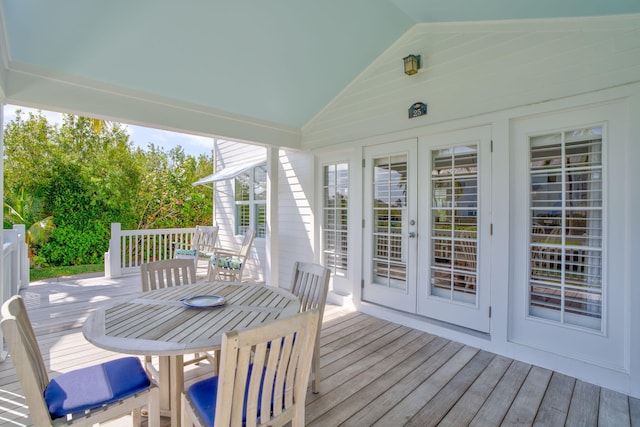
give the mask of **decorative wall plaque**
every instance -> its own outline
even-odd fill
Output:
[[[409,119],[410,119],[426,115],[427,113],[427,106],[425,103],[419,102],[415,103],[409,108],[408,113]]]

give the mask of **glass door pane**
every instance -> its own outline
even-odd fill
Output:
[[[407,290],[407,251],[405,238],[406,234],[407,202],[407,156],[403,154],[375,158],[373,162],[373,195],[372,216],[374,223],[372,229],[373,255],[372,266],[372,276],[373,284],[396,289]]]
[[[444,299],[476,305],[477,260],[478,176],[478,151],[476,145],[469,145],[436,150],[431,151],[432,164],[431,169],[431,192],[432,196],[431,207],[432,214],[431,237],[431,278],[430,295]]]

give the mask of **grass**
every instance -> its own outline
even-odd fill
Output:
[[[104,264],[95,264],[91,265],[68,266],[56,267],[50,267],[30,268],[30,280],[33,281],[57,277],[75,275],[89,273],[100,272],[104,272]]]

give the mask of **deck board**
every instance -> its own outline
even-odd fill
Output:
[[[360,426],[373,425],[386,415],[396,407],[406,400],[411,400],[414,396],[414,390],[442,366],[462,348],[462,344],[451,342],[441,339],[437,339],[432,341],[417,353],[423,356],[417,361],[417,365],[402,378],[389,388],[383,391],[381,395],[357,413],[353,420],[349,420],[345,425]]]
[[[600,398],[600,404],[598,421],[599,425],[608,425],[624,427],[631,425],[629,407],[629,401],[627,396],[611,390],[605,389],[601,389]]]
[[[453,427],[469,425],[476,415],[492,391],[500,380],[511,364],[513,360],[500,356],[495,356],[484,370],[449,411],[441,421],[439,425],[445,427]]]
[[[551,378],[543,400],[539,408],[533,425],[541,427],[556,425],[564,425],[571,400],[571,395],[573,391],[576,379],[554,372]]]
[[[631,423],[632,427],[640,427],[640,399],[632,397],[629,397],[630,415]]]
[[[306,419],[308,426],[436,426],[565,425],[640,426],[640,400],[557,373],[337,306],[326,306],[321,339],[321,381],[319,394],[307,393]],[[47,283],[35,282],[23,293],[45,361],[51,375],[121,356],[98,348],[85,341],[81,331],[82,324],[88,315],[106,302],[140,290],[137,278],[130,276],[122,280],[108,280],[98,277],[59,279]],[[0,426],[29,426],[28,411],[10,358],[0,364]],[[187,385],[213,374],[208,363],[186,367],[185,380]],[[123,427],[131,424],[128,416],[105,424],[109,427]]]
[[[435,337],[425,334],[406,333],[401,339],[397,340],[398,346],[390,346],[386,348],[393,353],[379,363],[375,369],[367,369],[361,372],[350,381],[346,381],[341,372],[333,376],[329,383],[324,384],[320,394],[314,395],[307,400],[306,417],[308,424],[322,426],[327,418],[334,420],[338,424],[347,421],[357,411],[377,397],[386,390],[411,369],[416,364],[410,360],[419,350],[433,341]],[[331,392],[321,393],[327,390]]]
[[[592,426],[597,425],[598,417],[600,394],[600,387],[578,380],[575,384],[571,402],[568,413],[566,425],[579,425]]]
[[[517,361],[513,361],[511,365],[499,381],[470,424],[472,426],[483,426],[500,425],[504,417],[507,413],[515,397],[519,391],[532,365]]]
[[[450,410],[466,392],[473,383],[482,373],[493,359],[495,355],[485,351],[479,351],[473,357],[436,395],[413,416],[408,425],[417,427],[422,426],[437,426]]]
[[[467,346],[463,346],[432,374],[428,376],[423,377],[421,383],[404,399],[384,414],[374,425],[379,426],[405,425],[412,424],[411,421],[428,401],[434,398],[453,377],[465,366],[471,361],[478,351],[477,349]],[[421,425],[418,419],[418,425]]]
[[[537,411],[542,401],[553,371],[534,366],[530,370],[524,382],[505,417],[503,424],[508,425],[532,425],[534,421]]]

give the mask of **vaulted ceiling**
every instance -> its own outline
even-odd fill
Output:
[[[24,87],[12,85],[11,72],[79,86],[88,86],[137,98],[153,98],[155,102],[195,106],[199,109],[298,132],[370,64],[416,23],[572,17],[640,13],[640,1],[636,0],[445,0],[202,0],[182,3],[168,0],[53,1],[41,0],[3,0],[1,9],[5,79],[2,87],[7,100],[38,104],[37,99],[21,96]],[[93,109],[85,105],[82,110]]]

